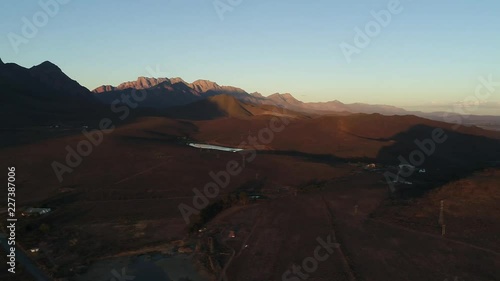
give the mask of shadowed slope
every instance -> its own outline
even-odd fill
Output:
[[[412,116],[385,116],[378,114],[358,114],[347,116],[322,116],[314,118],[289,119],[289,124],[281,131],[274,134],[272,141],[265,145],[266,149],[286,151],[295,151],[312,154],[328,154],[343,158],[364,158],[387,162],[397,163],[397,156],[401,153],[413,150],[417,146],[413,143],[417,138],[421,140],[432,136],[432,129],[441,128],[450,134],[450,144],[456,143],[452,148],[436,151],[446,153],[443,158],[449,157],[453,160],[453,150],[461,150],[473,154],[476,149],[483,149],[485,156],[491,150],[493,145],[500,140],[500,133],[486,130],[475,127],[462,127],[455,130],[452,124],[434,121]],[[202,140],[209,140],[213,139],[222,140],[228,145],[237,145],[241,142],[242,136],[257,135],[260,130],[269,126],[269,122],[265,120],[240,120],[232,118],[200,123],[198,137]],[[484,144],[484,148],[479,147],[480,142]],[[406,146],[407,150],[399,149]]]
[[[57,120],[82,120],[87,114],[87,118],[93,112],[99,112],[103,107],[89,90],[82,86],[62,72],[60,68],[49,62],[45,62],[41,64],[28,69],[13,63],[4,64],[0,62],[0,87],[2,90],[0,94],[0,115],[3,119],[8,120],[9,126],[20,126],[44,124]]]
[[[249,118],[254,115],[245,107],[247,106],[235,98],[227,95],[217,95],[219,96],[210,97],[204,100],[198,101],[185,106],[173,108],[168,111],[168,114],[175,118],[194,120],[208,120],[226,117],[233,117],[243,119]]]

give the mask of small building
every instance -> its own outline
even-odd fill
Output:
[[[35,208],[29,207],[20,214],[23,216],[38,216],[49,213],[52,210],[49,208]]]
[[[255,195],[250,195],[249,198],[253,200],[262,199],[263,197],[262,195],[254,194]]]
[[[377,168],[376,164],[372,163],[371,164],[365,165],[364,168],[366,170],[372,170]]]

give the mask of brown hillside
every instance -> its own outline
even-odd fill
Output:
[[[172,117],[180,119],[197,120],[208,120],[226,117],[231,117],[243,119],[253,116],[253,114],[245,108],[245,105],[233,97],[225,95],[218,95],[196,102],[189,104],[185,106],[175,107],[167,111],[167,114]]]

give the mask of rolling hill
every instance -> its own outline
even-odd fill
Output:
[[[224,94],[213,96],[184,106],[180,106],[166,109],[166,116],[177,119],[200,120],[211,120],[221,118],[250,119],[257,116],[278,116],[276,115],[285,116],[289,118],[305,118],[309,115],[302,113],[276,107],[272,105],[257,105],[241,101],[233,96]]]

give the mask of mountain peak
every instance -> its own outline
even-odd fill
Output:
[[[199,79],[195,81],[191,84],[201,84],[214,85],[218,85],[217,83],[209,80],[203,79]]]
[[[202,93],[212,90],[217,90],[221,88],[217,83],[207,80],[199,79],[201,80],[197,80],[192,83],[191,84],[192,88]]]
[[[58,66],[53,63],[49,61],[45,61],[40,64],[32,67],[31,69],[47,71],[61,71],[61,70]]]
[[[289,93],[279,94],[281,93],[276,93],[269,96],[267,97],[276,99],[277,98],[282,99],[288,101],[292,100],[296,101],[298,100]]]
[[[164,82],[170,82],[170,79],[166,78],[152,78],[146,77],[140,76],[142,77],[138,77],[136,81],[131,81],[122,83],[115,88],[119,90],[130,89],[130,88],[138,90],[147,89],[158,85]]]
[[[302,106],[303,104],[304,103],[298,100],[289,93],[279,94],[281,93],[276,93],[266,97],[270,100],[278,104],[284,105],[295,106]]]
[[[167,78],[152,78],[146,77],[140,76],[142,77],[138,77],[137,82],[137,86],[141,87],[142,88],[149,88],[157,85],[164,82],[171,81]]]
[[[114,91],[116,88],[110,85],[104,85],[100,86],[93,90],[92,92],[97,93],[102,93],[107,92]]]
[[[189,84],[183,80],[183,79],[179,77],[174,77],[176,78],[170,78],[170,80],[172,84],[180,83]]]
[[[216,88],[220,86],[218,84],[214,82],[209,80],[199,79],[190,84],[196,86],[212,88]]]
[[[296,99],[292,94],[288,93],[283,93],[285,94],[281,94],[281,96],[287,99],[292,99],[296,100]]]

